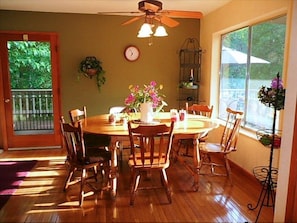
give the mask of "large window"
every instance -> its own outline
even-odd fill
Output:
[[[219,117],[224,120],[226,115],[226,107],[244,111],[245,115],[243,124],[247,127],[255,129],[272,128],[273,109],[265,106],[258,101],[257,93],[262,85],[270,86],[272,79],[279,73],[282,78],[286,25],[286,16],[275,19],[251,26],[247,27],[222,35],[220,85]]]

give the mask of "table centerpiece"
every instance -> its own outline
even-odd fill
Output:
[[[148,84],[144,84],[142,88],[138,85],[130,85],[129,87],[130,93],[126,99],[125,98],[125,103],[128,108],[133,109],[139,112],[140,112],[141,116],[140,121],[142,122],[149,123],[153,121],[153,117],[154,111],[157,112],[161,111],[167,104],[164,100],[165,95],[159,92],[159,91],[163,89],[163,85],[161,83],[158,87],[156,81],[152,81]]]

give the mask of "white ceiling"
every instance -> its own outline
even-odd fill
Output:
[[[0,9],[5,10],[33,11],[48,12],[76,13],[96,14],[100,12],[138,12],[138,2],[141,0],[0,0]],[[200,11],[205,15],[230,2],[232,0],[161,0],[163,4],[163,10],[175,10],[196,11]]]

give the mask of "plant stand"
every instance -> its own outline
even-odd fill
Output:
[[[254,174],[257,179],[262,183],[262,188],[257,204],[253,207],[252,203],[247,205],[247,206],[250,210],[254,210],[258,208],[259,206],[259,209],[255,222],[257,222],[261,212],[263,206],[272,207],[274,210],[275,200],[275,190],[277,186],[277,181],[278,169],[273,167],[272,168],[273,154],[275,145],[274,140],[275,142],[275,134],[276,130],[275,128],[276,122],[276,118],[277,110],[275,106],[274,109],[274,113],[272,129],[272,142],[270,148],[270,153],[269,166],[267,167],[255,167],[254,170]],[[278,90],[279,82],[279,72],[277,75],[278,84],[277,82],[277,88]],[[277,90],[276,97],[277,98],[278,96],[278,92]]]

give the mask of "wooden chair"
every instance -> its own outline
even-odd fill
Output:
[[[138,187],[140,180],[141,174],[146,173],[151,173],[151,171],[160,171],[161,181],[162,185],[165,189],[169,203],[173,202],[172,201],[171,196],[171,192],[168,185],[168,181],[166,171],[170,164],[169,157],[170,152],[172,145],[174,123],[173,121],[169,127],[165,124],[155,125],[141,125],[131,126],[135,124],[132,124],[130,120],[128,123],[128,127],[132,153],[129,159],[128,163],[131,170],[131,180],[130,201],[130,205],[134,205],[135,194],[138,189],[151,189],[161,187]],[[139,147],[135,148],[135,138],[138,138],[139,142],[140,142]]]
[[[206,117],[211,118],[213,110],[213,105],[210,106],[206,105],[197,104],[193,104],[187,108],[189,114],[201,115]],[[185,154],[182,155],[189,156],[189,148],[192,148],[193,146],[193,140],[189,139],[183,139],[179,141],[179,146],[178,150],[179,152],[181,148],[185,148]],[[205,142],[205,141],[208,137],[208,132],[206,132],[199,138],[199,142]]]
[[[130,140],[121,140],[116,142],[116,145],[119,152],[119,158],[120,164],[122,164],[123,158],[123,150],[127,149],[131,150],[130,144]],[[136,111],[132,109],[132,110],[124,106],[111,106],[109,110],[109,114],[113,114],[116,115],[127,112],[133,112],[135,113]]]
[[[84,105],[82,109],[73,109],[69,111],[69,116],[72,123],[73,124],[78,121],[82,119],[88,118],[87,117],[86,105],[85,107]]]
[[[209,118],[212,116],[213,109],[213,105],[210,106],[206,105],[196,104],[194,104],[188,107],[188,112],[193,114],[205,116]]]
[[[61,126],[61,130],[63,137],[64,141],[64,145],[67,150],[67,158],[65,163],[67,164],[69,170],[64,186],[64,191],[66,191],[69,186],[74,184],[80,182],[79,202],[79,206],[83,205],[84,198],[87,196],[93,195],[98,189],[93,186],[88,179],[95,179],[97,182],[97,174],[98,170],[101,170],[102,176],[102,182],[107,185],[101,187],[100,190],[105,190],[110,188],[109,176],[110,168],[111,153],[109,151],[101,150],[100,156],[88,156],[86,153],[86,148],[83,136],[83,133],[81,121],[77,121],[77,126],[75,127],[71,124],[65,123],[63,115],[60,120]],[[73,179],[74,174],[77,170],[81,173],[78,179]],[[89,194],[85,192],[85,186],[89,186],[91,190]]]
[[[100,134],[84,133],[84,140],[85,142],[88,155],[92,155],[95,156],[98,151],[97,150],[98,148],[108,150],[108,146],[110,145],[111,137],[106,135]],[[81,109],[73,109],[69,111],[69,114],[71,122],[73,125],[80,120],[87,118],[87,111],[86,106],[82,106],[84,107]]]
[[[126,107],[124,106],[112,106],[111,108],[110,106],[109,113],[110,114],[119,114],[123,112],[124,110],[125,112]]]
[[[231,174],[231,169],[228,160],[228,155],[232,152],[236,151],[237,142],[238,140],[240,127],[243,116],[243,112],[239,111],[232,110],[231,108],[227,108],[227,118],[221,138],[220,142],[214,143],[207,142],[201,143],[200,142],[199,146],[201,157],[201,167],[204,165],[210,165],[211,175],[227,176],[232,183]],[[222,155],[224,160],[224,164],[220,164],[213,162],[211,158],[213,154]],[[219,167],[221,166],[225,168],[225,173],[219,173],[215,171],[215,167]]]

